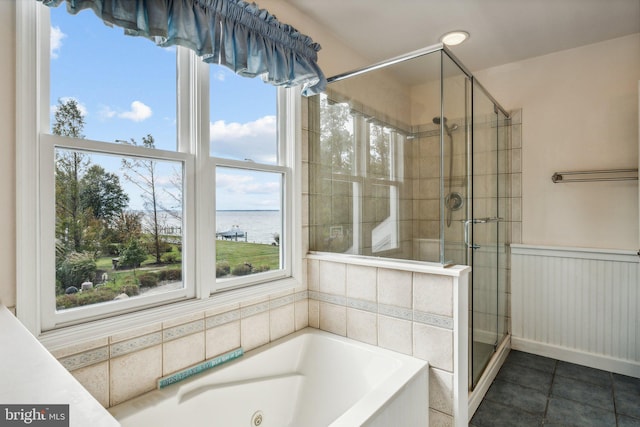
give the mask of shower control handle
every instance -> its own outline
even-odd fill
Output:
[[[474,249],[479,249],[481,245],[474,244],[469,241],[469,224],[481,224],[497,222],[503,221],[503,218],[499,217],[486,217],[484,218],[478,218],[463,220],[464,226],[464,243],[467,248]]]

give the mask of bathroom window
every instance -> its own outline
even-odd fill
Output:
[[[188,301],[215,300],[218,291],[274,282],[294,276],[291,236],[294,228],[292,170],[295,153],[286,140],[295,136],[291,119],[285,121],[298,97],[297,91],[276,88],[256,79],[241,78],[225,68],[206,64],[184,48],[160,48],[144,38],[123,36],[123,30],[106,26],[88,10],[72,16],[61,7],[50,9],[34,2],[18,6],[18,14],[24,22],[36,22],[35,16],[41,17],[37,39],[28,25],[21,30],[18,45],[41,69],[22,78],[26,101],[23,111],[39,110],[41,119],[25,117],[18,141],[37,140],[34,149],[17,147],[24,164],[39,165],[18,176],[18,193],[26,195],[19,208],[26,211],[21,236],[38,229],[23,245],[30,255],[19,259],[21,283],[35,283],[39,289],[27,289],[19,305],[32,321],[30,328],[36,333],[125,313]]]

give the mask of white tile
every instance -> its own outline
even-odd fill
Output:
[[[413,356],[428,361],[430,366],[452,372],[453,370],[453,332],[449,330],[422,324],[414,323],[413,340]]]
[[[377,301],[377,287],[376,283],[377,273],[377,269],[374,267],[351,265],[347,265],[346,275],[347,297],[375,302]]]
[[[319,260],[307,259],[307,273],[308,289],[314,291],[319,291]]]
[[[205,360],[205,336],[203,331],[195,334],[189,335],[163,344],[163,375],[167,375],[188,367]]]
[[[319,323],[320,329],[339,335],[346,336],[346,307],[345,307],[323,302],[319,302]]]
[[[347,337],[374,345],[377,345],[377,315],[369,312],[348,308],[347,311]]]
[[[110,405],[113,406],[140,395],[148,391],[155,389],[157,385],[156,381],[162,376],[162,346],[158,345],[137,352],[131,353],[121,357],[110,359]]]
[[[295,305],[295,330],[299,330],[305,328],[309,326],[309,307],[308,300],[304,299],[296,302]]]
[[[103,407],[108,408],[109,406],[109,361],[100,363],[73,371],[72,374],[82,385]]]
[[[320,328],[319,319],[319,301],[310,299],[308,302],[309,322],[309,326],[316,329]]]
[[[208,359],[233,350],[239,348],[241,344],[240,331],[240,321],[234,321],[207,330],[205,334],[205,358]]]
[[[241,345],[245,352],[268,343],[269,341],[270,331],[269,312],[268,311],[242,319],[241,322]]]
[[[447,276],[442,276],[420,273],[414,273],[413,278],[413,309],[428,313],[436,314],[451,317],[453,316],[453,279]]]
[[[381,347],[396,351],[410,355],[412,354],[412,322],[385,316],[378,316],[378,345]]]
[[[284,306],[273,309],[270,312],[270,340],[273,341],[292,333],[295,331],[295,315],[294,304],[292,303]]]
[[[379,268],[377,276],[377,283],[378,303],[383,304],[407,308],[412,308],[412,272],[386,269]]]
[[[429,407],[449,415],[453,415],[453,374],[434,368],[430,368],[429,377]]]
[[[342,296],[346,296],[346,264],[324,261],[320,261],[319,270],[319,288],[320,292]]]

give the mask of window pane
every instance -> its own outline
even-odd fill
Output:
[[[354,142],[353,117],[351,114],[349,105],[346,103],[337,103],[329,100],[327,96],[323,94],[320,97],[320,159],[322,164],[330,166],[331,173],[342,174],[354,174]]]
[[[144,37],[126,37],[121,28],[109,28],[89,10],[73,15],[68,14],[64,7],[51,8],[50,96],[51,116],[51,133],[56,134],[110,142],[152,135],[155,140],[155,148],[175,151],[177,146],[176,128],[176,48],[160,48]]]
[[[368,171],[370,176],[378,178],[390,179],[390,174],[391,155],[390,148],[390,130],[376,123],[369,123],[369,167]]]
[[[279,173],[246,170],[223,167],[218,167],[216,173],[216,268],[216,278],[230,278],[274,270],[282,269],[281,244],[283,214],[282,213],[282,188],[283,176]]]
[[[129,158],[57,148],[55,152],[55,207],[56,306],[58,310],[126,298],[152,294],[182,288],[183,172],[181,163],[137,158]]]
[[[277,135],[277,104],[276,87],[265,83],[259,78],[245,78],[237,75],[225,67],[210,65],[210,154],[215,157],[238,160],[247,160],[267,164],[278,164]]]

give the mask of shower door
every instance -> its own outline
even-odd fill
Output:
[[[507,332],[506,323],[505,272],[505,240],[506,202],[508,194],[507,181],[507,146],[508,134],[507,119],[481,87],[474,81],[473,90],[473,105],[471,161],[471,212],[465,223],[465,242],[472,270],[471,293],[471,340],[470,344],[471,356],[470,370],[471,388],[476,386],[491,358]]]

